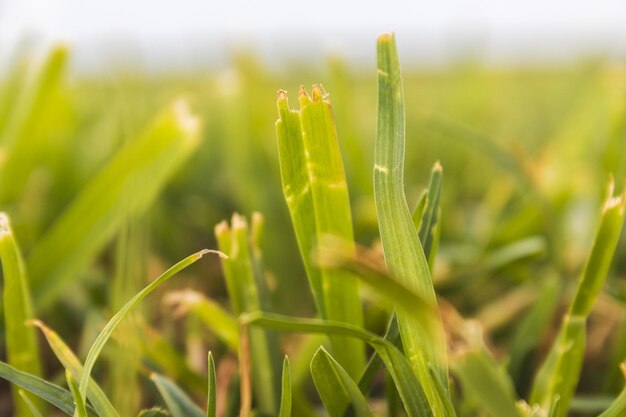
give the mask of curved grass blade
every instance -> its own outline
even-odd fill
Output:
[[[405,121],[401,76],[394,36],[390,34],[383,34],[378,39],[378,78],[379,84],[377,133],[375,151],[374,182],[375,199],[381,239],[386,262],[391,273],[417,292],[424,299],[436,307],[436,297],[430,276],[428,264],[406,202],[403,180],[404,171]],[[436,334],[427,339],[426,330],[408,321],[403,313],[398,312],[398,322],[404,348],[412,368],[422,385],[435,416],[445,416],[444,400],[440,397],[428,367],[433,366],[438,377],[448,386],[448,378],[445,337],[440,323]]]
[[[423,390],[406,357],[390,342],[378,336],[359,327],[344,322],[332,322],[321,320],[296,318],[267,313],[258,312],[244,315],[239,319],[245,324],[254,325],[290,332],[321,333],[329,335],[337,335],[357,338],[371,345],[380,356],[395,383],[409,417],[425,416],[432,416],[433,414]]]
[[[164,410],[157,408],[153,408],[151,409],[143,410],[139,413],[137,417],[170,417],[170,414],[168,413]]]
[[[0,377],[18,386],[36,396],[46,401],[65,413],[71,417],[74,413],[74,400],[71,393],[67,390],[63,388],[48,382],[38,377],[18,370],[5,363],[0,361]],[[88,417],[98,417],[98,414],[88,405],[87,410]]]
[[[117,326],[134,307],[157,287],[179,272],[196,262],[206,254],[211,253],[215,253],[222,257],[226,256],[220,252],[204,249],[180,261],[170,268],[131,299],[115,314],[100,333],[92,345],[87,356],[79,385],[82,398],[85,398],[89,383],[91,372],[100,353],[113,332]]]
[[[29,284],[23,259],[7,215],[0,212],[0,258],[2,262],[2,270],[4,279],[3,298],[6,346],[8,363],[19,370],[35,375],[41,375],[41,367],[35,331],[24,323],[33,317],[33,309],[30,295]],[[12,386],[13,399],[16,409],[16,416],[21,417],[29,416],[25,403],[21,401],[17,389]],[[32,400],[37,408],[41,408],[41,403],[37,400]]]
[[[314,382],[323,404],[330,417],[342,417],[348,405],[353,408],[355,417],[373,417],[373,414],[369,407],[367,400],[363,395],[356,384],[343,368],[331,356],[323,347],[320,347],[314,356],[311,362],[311,372]]]
[[[208,375],[207,398],[207,410],[206,417],[216,417],[217,404],[216,393],[216,370],[214,361],[213,356],[211,352],[209,352],[208,357]]]
[[[282,388],[281,392],[282,392],[281,398],[280,409],[278,417],[291,417],[292,413],[292,395],[291,376],[289,360],[286,355],[283,363],[282,382],[281,384]]]
[[[626,200],[626,187],[619,196],[614,196],[613,184],[611,180],[609,187],[609,196],[603,207],[599,225],[591,252],[579,281],[576,293],[567,315],[565,316],[557,337],[548,355],[537,374],[532,388],[530,400],[531,404],[535,403],[549,409],[555,397],[560,397],[558,417],[566,417],[570,404],[580,376],[584,354],[586,339],[586,319],[605,281],[623,226]]]
[[[344,169],[331,107],[327,96],[320,86],[313,85],[311,98],[302,86],[299,92],[300,112],[289,109],[285,92],[279,90],[278,97],[279,119],[276,124],[284,194],[290,211],[300,250],[311,285],[321,316],[326,319],[345,322],[360,326],[363,319],[356,280],[337,271],[330,271],[312,266],[310,258],[313,249],[319,246],[323,237],[329,235],[344,239],[354,245],[351,212]],[[356,340],[345,340],[330,338],[335,356],[349,374],[355,377],[360,373],[365,362],[363,345]]]
[[[161,113],[142,134],[119,151],[97,175],[82,190],[46,233],[36,244],[27,261],[32,280],[35,301],[38,308],[48,307],[61,293],[64,287],[78,276],[79,272],[91,262],[98,252],[124,224],[125,220],[144,212],[155,199],[160,191],[180,166],[190,157],[200,140],[200,122],[190,111],[185,100],[177,100]]]
[[[75,380],[81,377],[83,371],[83,367],[78,359],[72,351],[58,335],[58,334],[49,328],[39,320],[33,320],[29,322],[41,330],[55,355],[65,369],[70,372]],[[98,414],[102,417],[119,417],[118,413],[113,406],[106,395],[94,380],[90,379],[89,385],[87,393],[87,397]]]
[[[74,417],[87,417],[87,413],[86,406],[85,402],[80,393],[80,391],[72,374],[70,371],[66,370],[65,374],[68,385],[74,401],[75,406]]]
[[[152,374],[151,378],[157,387],[167,406],[173,417],[204,417],[203,413],[174,382],[158,374]]]

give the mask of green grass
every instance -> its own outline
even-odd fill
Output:
[[[598,60],[558,67],[488,69],[473,61],[455,63],[444,70],[402,69],[393,33],[377,38],[377,67],[356,68],[336,57],[323,68],[286,65],[278,73],[244,53],[237,56],[228,77],[216,73],[167,75],[119,72],[113,85],[99,77],[66,74],[70,50],[60,45],[38,62],[24,52],[0,78],[0,250],[3,283],[0,376],[13,386],[0,401],[0,415],[99,417],[403,417],[555,417],[620,416],[626,414],[626,390],[622,370],[626,369],[626,247],[623,237],[626,196],[626,140],[625,69]],[[220,261],[196,262],[207,252],[203,247],[219,249]],[[293,95],[281,89],[324,80]],[[291,108],[287,97],[298,98],[298,109]]]

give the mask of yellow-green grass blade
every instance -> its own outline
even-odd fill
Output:
[[[229,293],[233,301],[233,305],[236,315],[252,311],[265,310],[269,308],[266,297],[265,280],[264,273],[260,264],[258,242],[254,241],[258,235],[254,233],[249,233],[249,227],[245,218],[238,214],[234,214],[230,226],[224,221],[216,226],[216,236],[221,250],[228,255],[228,259],[222,259],[222,265]],[[249,331],[252,377],[254,396],[259,411],[270,414],[277,413],[279,405],[280,367],[280,351],[276,335],[261,328],[252,328],[243,331]],[[252,231],[259,231],[261,218],[257,215],[253,217]]]
[[[440,229],[441,203],[441,197],[443,177],[443,170],[440,163],[436,162],[432,169],[423,213],[420,217],[419,225],[415,224],[416,214],[413,215],[414,223],[418,231],[418,236],[424,252],[429,264],[429,268],[432,274],[433,267],[436,256],[436,250],[432,250],[436,245],[437,230]]]
[[[168,293],[165,298],[165,302],[169,305],[175,306],[176,314],[184,312],[194,315],[202,321],[215,336],[223,342],[236,354],[239,346],[239,327],[236,318],[216,302],[193,290],[184,290]]]
[[[43,415],[25,391],[19,388],[18,393],[28,408],[31,413],[33,417],[43,417]]]
[[[331,105],[325,92],[315,84],[312,89],[312,99],[302,86],[299,93],[300,112],[290,111],[284,91],[278,94],[279,119],[276,125],[284,193],[290,210],[300,249],[320,313],[326,319],[362,325],[363,319],[358,294],[358,286],[355,280],[339,271],[329,271],[323,268],[318,271],[310,264],[311,251],[319,245],[324,236],[329,235],[344,239],[353,245],[352,219],[346,180]],[[352,377],[358,377],[365,362],[363,344],[356,340],[345,340],[331,338],[334,354],[337,359]]]
[[[75,407],[74,413],[73,417],[87,417],[87,413],[85,399],[81,396],[79,388],[72,374],[68,369],[65,373],[66,377],[67,383],[73,398]]]
[[[3,300],[7,357],[9,364],[18,369],[34,375],[41,375],[41,367],[35,330],[26,326],[26,321],[33,318],[33,311],[26,268],[22,257],[20,248],[14,235],[8,216],[0,212],[0,259],[2,263],[2,270],[4,279]],[[29,412],[25,403],[20,398],[16,387],[12,387],[13,399],[16,409],[16,417],[23,417],[28,416]],[[41,403],[34,398],[35,405],[40,409]]]
[[[292,413],[292,395],[291,374],[289,360],[287,356],[285,356],[283,364],[283,369],[281,381],[281,401],[280,406],[279,413],[278,417],[291,417]]]
[[[390,342],[360,327],[341,322],[332,322],[323,320],[295,318],[276,314],[256,312],[244,315],[239,319],[245,324],[261,326],[278,330],[291,332],[320,333],[329,335],[338,335],[356,338],[371,345],[381,358],[394,381],[409,417],[426,416],[434,416],[421,385],[414,374],[406,357]]]
[[[216,371],[215,364],[212,353],[209,351],[208,358],[208,375],[207,398],[207,408],[206,417],[216,417],[217,410],[216,387]]]
[[[83,399],[85,399],[89,383],[91,372],[99,355],[115,329],[131,310],[142,300],[160,285],[176,274],[194,263],[208,253],[216,253],[221,256],[226,256],[220,252],[205,249],[183,259],[166,271],[137,294],[124,305],[110,320],[93,343],[88,353],[84,364],[84,368],[79,382],[80,392]]]
[[[597,297],[605,281],[623,226],[626,200],[626,189],[618,196],[613,196],[613,181],[609,187],[609,195],[603,207],[599,224],[592,249],[580,278],[574,298],[548,355],[537,374],[532,389],[530,400],[531,404],[538,404],[548,409],[555,397],[561,398],[557,417],[566,417],[580,376],[586,341],[586,320]]]
[[[170,417],[170,414],[165,411],[165,410],[158,408],[152,408],[150,409],[143,410],[136,416],[139,417]]]
[[[44,380],[36,376],[18,370],[5,363],[0,361],[0,377],[38,397],[46,401],[65,413],[66,415],[73,416],[75,407],[72,394],[67,390]],[[91,407],[87,407],[87,412],[89,417],[98,417],[98,415]]]
[[[79,360],[57,333],[38,320],[34,320],[30,322],[42,331],[51,349],[63,367],[72,374],[74,379],[82,377],[83,367]],[[95,381],[91,378],[87,393],[87,397],[98,414],[102,417],[119,417],[119,413],[115,409],[109,400],[106,395]]]
[[[310,364],[312,377],[323,404],[330,417],[342,417],[348,405],[352,408],[356,417],[373,417],[373,414],[369,407],[367,400],[363,395],[354,381],[332,356],[321,346],[314,356]]]
[[[189,110],[186,101],[180,99],[167,107],[141,135],[120,150],[104,168],[83,189],[34,247],[27,262],[31,274],[35,301],[38,308],[45,308],[55,301],[67,284],[78,278],[78,273],[90,263],[99,251],[123,225],[125,220],[143,213],[150,205],[167,182],[198,145],[200,138],[200,122]]]
[[[410,213],[407,204],[404,192],[404,164],[405,128],[402,83],[394,36],[390,34],[383,34],[378,39],[378,80],[379,84],[377,133],[375,151],[374,182],[375,199],[381,239],[386,262],[390,272],[435,307],[437,302],[426,258]],[[431,365],[446,388],[448,384],[448,376],[445,338],[441,324],[437,333],[428,338],[424,329],[407,320],[404,313],[398,312],[398,322],[403,345],[412,368],[422,385],[435,416],[446,416],[444,402],[440,397],[429,369]]]
[[[166,404],[169,411],[173,417],[204,417],[202,412],[181,389],[172,381],[158,374],[152,374],[151,378],[157,387]]]
[[[492,417],[522,417],[517,409],[515,391],[510,379],[503,369],[498,367],[493,358],[482,349],[476,348],[462,353],[452,361],[453,370],[459,377],[463,391],[463,395],[480,404],[482,410]]]
[[[603,413],[598,416],[600,417],[620,417],[626,415],[626,388],[624,388],[615,400],[611,404]],[[625,369],[623,364],[621,364],[622,369]]]
[[[30,174],[36,166],[45,156],[44,151],[46,147],[42,140],[50,132],[42,132],[40,122],[46,114],[55,110],[54,99],[67,66],[68,51],[65,46],[58,46],[51,50],[35,73],[21,87],[21,91],[5,127],[0,133],[0,142],[5,147],[6,157],[0,165],[0,202],[13,201],[22,192]]]

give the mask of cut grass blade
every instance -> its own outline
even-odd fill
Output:
[[[373,417],[373,414],[369,407],[367,400],[363,395],[354,381],[332,356],[321,346],[314,356],[311,362],[311,372],[314,382],[323,404],[330,417],[342,417],[346,410],[347,406],[351,406],[356,417]]]
[[[79,384],[81,396],[85,399],[90,379],[91,372],[104,346],[115,329],[128,313],[144,298],[160,285],[176,274],[197,261],[206,254],[211,253],[215,253],[222,257],[226,256],[220,252],[204,249],[180,261],[170,268],[131,299],[115,314],[100,333],[92,345],[85,360],[84,369],[81,376]]]
[[[151,378],[157,387],[169,410],[173,417],[204,417],[202,412],[174,382],[158,374],[152,374]]]
[[[394,36],[390,34],[383,34],[378,39],[378,78],[379,84],[377,133],[375,151],[374,182],[375,199],[380,232],[386,263],[393,276],[397,277],[435,307],[437,302],[429,271],[428,263],[407,205],[404,193],[404,164],[405,128],[402,83]],[[419,378],[435,416],[445,416],[444,400],[440,396],[429,370],[431,365],[446,388],[448,384],[448,376],[445,337],[440,323],[437,333],[428,338],[424,329],[407,320],[404,314],[398,312],[398,322],[404,348],[412,368]]]
[[[289,109],[285,92],[279,91],[277,100],[279,116],[276,126],[284,194],[290,211],[300,250],[315,299],[322,317],[329,320],[340,321],[360,326],[363,321],[356,280],[337,271],[328,271],[323,268],[317,269],[311,264],[310,254],[327,234],[353,242],[352,218],[343,164],[330,103],[322,88],[314,84],[311,98],[302,86],[299,92],[300,111],[293,111]],[[359,341],[330,338],[336,358],[353,378],[358,376],[365,362],[364,349]]]
[[[0,212],[0,256],[4,281],[3,293],[7,356],[9,364],[18,369],[34,375],[41,375],[41,367],[35,331],[24,323],[33,317],[33,310],[30,295],[29,284],[23,259],[7,215]],[[27,417],[29,412],[25,403],[21,401],[16,387],[12,387],[13,399],[16,409],[16,417]],[[37,400],[32,400],[37,408],[41,408],[41,403]]]
[[[65,413],[71,417],[74,413],[75,408],[73,396],[68,390],[48,382],[38,377],[18,370],[5,363],[0,361],[0,377],[18,386],[32,394],[46,401]],[[98,415],[91,407],[87,407],[87,413],[89,417],[98,417]]]
[[[65,369],[70,372],[75,380],[82,376],[83,368],[79,360],[72,351],[58,335],[58,334],[49,328],[39,320],[32,320],[30,323],[41,330],[55,355]],[[87,397],[98,414],[102,417],[119,417],[118,413],[97,383],[92,378],[89,383],[89,387],[87,393]]]
[[[256,234],[250,233],[247,221],[240,215],[234,213],[230,226],[225,222],[218,224],[215,229],[216,236],[221,250],[228,255],[228,259],[222,259],[222,265],[228,289],[236,314],[269,309],[265,285],[266,286],[264,273],[260,264],[260,254],[257,242],[253,242]],[[243,331],[249,331],[252,378],[252,385],[259,410],[269,414],[274,414],[278,412],[279,403],[280,371],[280,352],[277,337],[264,329],[252,328]],[[259,214],[253,217],[253,231],[258,229],[261,219]]]
[[[283,364],[282,380],[281,387],[281,396],[280,411],[278,417],[291,417],[292,413],[292,395],[291,374],[289,360],[286,355]]]
[[[621,232],[624,219],[626,196],[626,187],[619,196],[614,196],[613,183],[611,179],[607,201],[603,207],[599,225],[591,252],[579,281],[576,293],[568,313],[564,319],[557,337],[548,355],[536,376],[532,389],[530,400],[531,404],[535,403],[549,409],[555,397],[560,397],[559,410],[555,416],[563,417],[567,415],[571,401],[579,379],[584,355],[586,339],[586,319],[605,281]]]
[[[395,383],[409,417],[426,416],[432,416],[433,414],[423,390],[406,357],[392,344],[388,341],[359,327],[344,322],[332,322],[321,320],[296,318],[267,313],[258,312],[244,315],[240,319],[244,324],[261,326],[279,330],[292,332],[321,333],[329,335],[337,335],[357,338],[371,345],[380,356]]]
[[[27,262],[32,281],[35,301],[38,308],[48,307],[61,293],[65,286],[77,277],[79,272],[91,262],[98,252],[123,225],[125,220],[144,212],[155,199],[160,191],[184,161],[188,159],[199,143],[200,137],[200,122],[189,110],[185,100],[177,100],[161,113],[141,135],[119,151],[107,165],[84,188],[34,247]]]

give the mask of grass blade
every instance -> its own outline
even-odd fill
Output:
[[[71,371],[66,370],[65,374],[66,376],[67,383],[70,389],[70,391],[74,400],[75,408],[74,413],[74,417],[87,417],[87,413],[85,401],[82,397],[76,381],[72,375]]]
[[[101,351],[115,329],[128,313],[144,298],[160,285],[176,274],[197,261],[204,255],[208,253],[216,253],[221,256],[225,256],[219,252],[205,249],[187,257],[170,268],[131,299],[115,314],[100,333],[92,345],[88,353],[84,366],[79,385],[82,398],[85,398],[89,383],[91,372]]]
[[[437,231],[440,226],[439,219],[441,215],[440,210],[440,204],[442,188],[443,174],[443,170],[441,164],[436,162],[431,172],[428,190],[426,194],[426,198],[424,210],[419,219],[419,225],[415,224],[416,214],[413,215],[413,221],[418,231],[418,236],[424,252],[429,264],[429,269],[432,270],[437,251],[432,249],[436,242]]]
[[[207,410],[206,417],[216,417],[217,404],[216,395],[216,370],[214,361],[213,356],[211,352],[209,352],[208,357],[208,376],[207,399]]]
[[[55,355],[65,369],[72,374],[74,380],[82,376],[83,368],[79,360],[72,351],[58,335],[58,334],[49,328],[39,320],[34,320],[30,322],[41,330]],[[118,413],[97,383],[92,379],[90,379],[87,396],[97,413],[102,417],[119,417]]]
[[[0,213],[0,256],[4,281],[3,297],[6,338],[6,345],[8,362],[15,368],[34,375],[41,375],[41,367],[35,331],[24,323],[33,317],[33,310],[30,295],[29,284],[23,259],[8,218],[4,213]],[[13,399],[16,409],[16,416],[23,417],[28,415],[26,404],[20,400],[17,388],[12,387]],[[38,400],[34,400],[35,407],[40,408],[41,404]]]
[[[320,347],[314,356],[311,362],[311,372],[315,385],[326,410],[331,417],[342,417],[348,405],[353,408],[355,417],[374,417],[367,401],[356,384],[343,368],[331,356],[323,347]]]
[[[289,360],[286,355],[283,364],[282,382],[280,411],[278,417],[292,417],[292,393],[291,374]]]
[[[403,280],[406,285],[413,289],[424,299],[436,306],[436,297],[431,280],[427,261],[407,205],[403,187],[404,163],[404,107],[401,77],[394,36],[386,33],[378,38],[378,77],[379,81],[378,122],[375,152],[374,183],[376,205],[382,244],[387,266],[393,275]],[[444,400],[440,397],[429,370],[432,365],[445,388],[448,383],[448,377],[445,340],[442,325],[432,339],[426,339],[426,330],[408,321],[403,313],[398,312],[398,322],[404,348],[412,368],[421,382],[435,416],[445,416]]]
[[[137,417],[170,417],[170,414],[168,413],[164,410],[157,408],[153,408],[151,409],[143,410],[139,413]]]
[[[330,102],[320,86],[313,85],[311,98],[302,86],[299,93],[300,111],[291,111],[288,106],[286,95],[282,90],[278,94],[279,119],[276,124],[283,188],[307,273],[321,316],[327,319],[361,325],[363,321],[356,280],[337,271],[329,271],[322,268],[317,272],[311,264],[310,257],[313,249],[320,245],[323,236],[332,235],[353,243],[352,218],[343,164]],[[359,341],[330,338],[335,356],[349,374],[355,377],[360,373],[365,362],[363,346]]]
[[[173,417],[203,417],[203,413],[174,382],[158,374],[152,374],[151,378],[157,387],[167,406]]]
[[[31,413],[33,417],[43,417],[42,413],[37,409],[37,407],[25,391],[19,388],[18,393],[19,394]]]
[[[613,181],[609,187],[609,196],[602,210],[600,222],[592,249],[580,279],[574,299],[567,314],[564,319],[557,337],[548,355],[536,376],[532,389],[530,401],[548,409],[554,399],[557,395],[560,399],[557,417],[563,417],[567,415],[572,398],[578,382],[583,361],[586,339],[586,320],[597,297],[605,281],[621,232],[624,219],[626,196],[626,187],[621,195],[613,196]]]
[[[40,308],[45,308],[53,302],[67,284],[76,278],[78,273],[91,262],[98,252],[124,224],[125,220],[144,212],[150,205],[167,182],[198,145],[200,137],[200,125],[198,119],[191,114],[185,101],[179,99],[162,112],[139,137],[120,150],[106,166],[78,195],[60,217],[34,247],[27,262],[32,281],[36,305]]]

